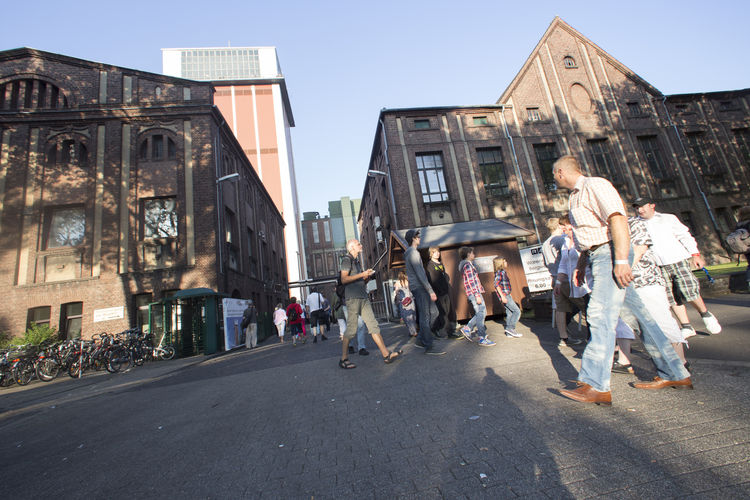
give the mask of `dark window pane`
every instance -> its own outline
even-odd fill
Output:
[[[501,148],[488,148],[484,149],[477,149],[478,160],[484,183],[486,193],[488,197],[495,197],[505,195],[509,193],[508,183],[504,168]]]
[[[658,141],[656,136],[643,136],[638,138],[638,140],[641,145],[647,164],[654,178],[658,180],[667,180],[672,178],[672,175],[668,172],[660,151]]]
[[[152,142],[152,160],[159,160],[164,158],[164,136],[160,135],[155,135],[151,138]]]
[[[557,188],[556,184],[554,180],[553,167],[554,162],[558,159],[558,156],[555,143],[548,143],[546,144],[535,144],[533,145],[537,161],[545,187],[545,191],[555,191]]]

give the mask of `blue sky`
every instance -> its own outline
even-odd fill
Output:
[[[556,1],[510,2],[499,0],[430,1],[410,0],[369,2],[343,1],[289,1],[267,2],[244,1],[116,2],[82,0],[66,4],[45,0],[32,3],[8,2],[1,9],[0,51],[24,46],[146,71],[161,73],[161,48],[203,46],[276,46],[287,83],[296,124],[292,135],[301,210],[327,213],[327,201],[344,196],[361,197],[380,108],[493,104],[518,71],[556,14],[665,94],[750,88],[750,30],[747,25],[750,9],[747,1],[644,1],[614,2]],[[222,9],[211,12],[213,4]]]

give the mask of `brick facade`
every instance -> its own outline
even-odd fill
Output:
[[[0,51],[0,291],[8,305],[0,315],[0,331],[18,334],[26,329],[28,311],[39,307],[51,326],[65,330],[71,316],[80,324],[84,338],[101,331],[117,332],[137,324],[136,297],[143,302],[160,299],[175,290],[205,287],[237,297],[257,299],[260,309],[272,310],[275,303],[288,296],[282,218],[213,102],[213,88],[208,84],[126,69],[29,49]],[[94,322],[94,314],[118,309],[122,308],[123,318]],[[218,184],[215,179],[234,173],[240,176]]]
[[[568,191],[556,189],[550,168],[554,159],[567,153],[580,157],[586,174],[607,177],[617,186],[627,203],[639,196],[653,196],[657,201],[657,210],[676,214],[690,227],[709,263],[728,260],[722,238],[734,227],[736,209],[748,204],[747,187],[750,177],[750,89],[699,94],[666,96],[557,17],[496,104],[483,106],[383,109],[380,114],[368,168],[390,174],[366,179],[359,219],[365,262],[373,262],[378,253],[373,221],[378,217],[386,231],[496,217],[536,232],[525,244],[535,244],[549,236],[544,222],[567,211]]]

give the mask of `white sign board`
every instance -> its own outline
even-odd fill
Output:
[[[93,315],[93,323],[119,319],[124,319],[124,307],[120,306],[94,310]]]
[[[522,263],[526,276],[530,292],[538,292],[552,289],[553,278],[546,267],[542,251],[541,245],[527,247],[519,250]]]
[[[476,257],[473,262],[478,274],[489,273],[494,273],[494,265],[493,261],[498,255],[491,255],[489,256]]]
[[[238,299],[224,298],[222,302],[223,308],[224,333],[225,339],[225,350],[230,350],[239,347],[245,346],[245,333],[241,327],[242,317],[247,305],[247,301],[243,299]]]

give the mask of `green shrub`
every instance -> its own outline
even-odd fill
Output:
[[[14,337],[10,334],[6,332],[0,332],[0,348],[6,348],[10,346],[26,345],[27,344],[39,345],[45,342],[49,343],[57,340],[57,334],[56,330],[48,325],[31,325],[23,335]]]

